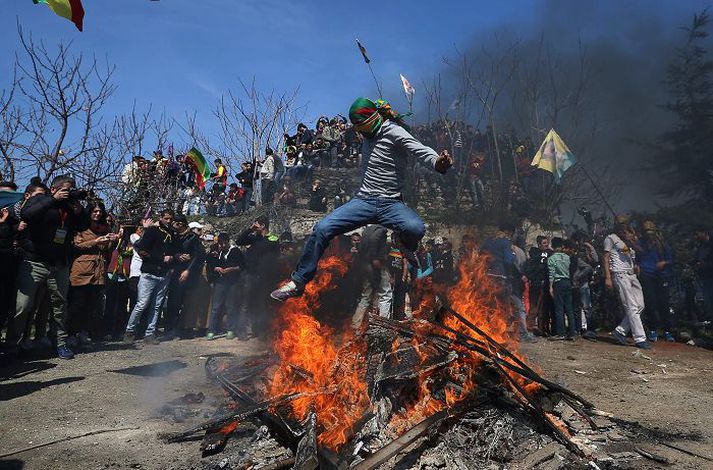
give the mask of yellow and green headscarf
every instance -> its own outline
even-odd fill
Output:
[[[356,130],[372,138],[382,125],[385,119],[390,119],[398,122],[405,116],[397,113],[393,110],[390,104],[381,98],[375,102],[366,98],[361,97],[356,99],[350,108],[349,113],[350,120]]]

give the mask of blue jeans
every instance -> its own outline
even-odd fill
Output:
[[[584,315],[584,320],[586,320],[586,326],[579,315],[580,321],[576,323],[579,325],[580,329],[584,329],[588,331],[595,331],[592,315],[592,301],[590,285],[587,283],[579,287],[580,302],[583,315]]]
[[[244,322],[241,322],[239,316],[239,302],[236,294],[237,284],[233,281],[227,282],[217,282],[214,284],[211,302],[211,309],[208,321],[208,332],[213,333],[217,333],[221,322],[223,312],[227,313],[227,330],[235,332],[238,328],[245,329]]]
[[[126,330],[127,333],[133,333],[139,324],[145,312],[148,311],[152,315],[146,330],[145,336],[149,336],[154,335],[162,305],[165,299],[170,279],[169,275],[161,277],[146,273],[142,273],[138,283],[137,300],[128,322]]]
[[[245,193],[242,202],[243,200],[243,211],[247,211],[250,209],[250,205],[253,194],[253,188],[243,188],[245,189]]]
[[[516,319],[519,324],[519,333],[521,338],[528,336],[532,334],[527,330],[527,314],[524,303],[521,297],[514,294],[510,294],[510,300],[516,313]]]
[[[572,290],[570,281],[567,279],[562,279],[555,282],[553,286],[555,307],[555,335],[560,336],[565,336],[565,314],[567,317],[568,324],[567,333],[568,336],[576,336],[575,325],[575,321],[572,302]]]
[[[484,190],[484,186],[480,178],[476,176],[472,176],[468,177],[469,189],[474,206],[484,206],[484,200],[483,196]]]
[[[312,233],[306,242],[303,253],[296,269],[292,274],[292,278],[298,285],[303,285],[311,281],[315,274],[318,262],[332,238],[368,224],[379,224],[385,227],[399,232],[400,239],[408,250],[415,251],[419,242],[426,232],[424,223],[415,212],[406,206],[401,200],[385,198],[362,198],[356,197],[334,210],[315,226]]]

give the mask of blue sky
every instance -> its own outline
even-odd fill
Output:
[[[86,12],[83,33],[79,33],[71,23],[52,14],[46,6],[33,4],[31,0],[4,1],[0,28],[0,88],[5,84],[18,45],[15,22],[18,17],[24,29],[49,44],[61,39],[74,41],[75,50],[107,57],[117,68],[115,79],[118,89],[106,109],[109,114],[127,112],[135,98],[141,106],[150,103],[178,119],[187,110],[194,110],[208,123],[219,96],[229,88],[237,88],[238,77],[248,81],[254,76],[262,89],[290,90],[300,87],[299,101],[307,104],[307,117],[346,112],[354,97],[375,92],[373,81],[354,43],[356,36],[366,45],[377,74],[387,89],[399,90],[399,72],[410,78],[417,89],[425,70],[429,74],[442,67],[441,57],[468,38],[468,33],[517,17],[524,17],[532,13],[533,2],[487,2],[476,8],[474,2],[460,1],[444,7],[434,2],[382,1],[340,2],[313,1],[165,0],[154,2],[147,0],[83,0]]]
[[[561,13],[562,5],[578,9],[586,24],[576,26],[585,35],[607,35],[621,25],[639,21],[639,16],[655,12],[673,28],[692,14],[706,3],[699,1],[618,2],[613,0],[580,2],[523,0],[502,2],[484,1],[369,1],[187,0],[83,0],[86,12],[84,33],[79,33],[70,22],[56,16],[45,5],[34,5],[32,0],[5,0],[0,20],[0,88],[6,85],[18,45],[16,26],[17,17],[26,31],[50,45],[60,40],[73,41],[75,51],[106,58],[117,67],[114,82],[119,88],[105,109],[108,116],[129,111],[135,99],[141,109],[149,106],[178,119],[195,110],[201,127],[210,134],[217,129],[211,113],[227,88],[238,89],[238,79],[249,80],[254,77],[262,90],[288,91],[300,87],[299,102],[307,105],[306,118],[310,120],[322,114],[345,114],[352,100],[359,95],[375,96],[375,85],[353,42],[357,36],[367,47],[373,66],[391,100],[402,110],[406,104],[400,89],[399,72],[408,77],[417,89],[417,106],[422,82],[443,69],[442,56],[452,53],[454,45],[469,44],[478,33],[505,25],[516,29],[547,28],[548,15]],[[592,10],[591,20],[584,14],[580,10]]]

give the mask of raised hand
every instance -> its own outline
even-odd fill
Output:
[[[454,162],[448,151],[449,150],[444,150],[439,154],[439,158],[435,161],[435,170],[440,173],[445,174],[449,168],[453,165]]]

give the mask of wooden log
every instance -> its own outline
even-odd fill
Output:
[[[295,461],[293,469],[298,470],[315,470],[319,465],[317,449],[316,428],[316,414],[314,411],[310,411],[305,432],[301,440],[299,441],[295,455]]]
[[[515,362],[521,368],[529,373],[533,377],[537,377],[537,382],[545,385],[553,391],[557,391],[570,396],[589,408],[594,408],[593,404],[584,398],[560,385],[543,378],[537,372],[532,369],[523,361],[513,354],[504,346],[495,340],[486,333],[460,314],[451,308],[447,308],[447,311],[454,316],[469,328],[481,336],[499,352]]]
[[[708,461],[713,462],[713,458],[694,452],[676,445],[660,441],[659,444],[672,449],[676,450],[685,454],[699,458]]]
[[[449,416],[449,410],[443,410],[425,419],[395,440],[393,440],[373,454],[369,456],[363,461],[356,465],[352,470],[370,470],[376,468],[396,455],[426,433],[433,427]]]
[[[260,470],[282,470],[293,467],[295,461],[295,457],[291,457],[260,468]]]
[[[256,415],[272,407],[305,396],[301,393],[293,393],[284,395],[259,403],[255,404],[245,409],[212,419],[181,432],[175,433],[166,433],[158,435],[161,439],[168,443],[178,442],[202,431],[219,428],[233,421],[241,421]]]

